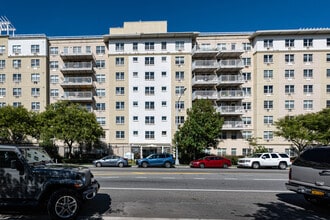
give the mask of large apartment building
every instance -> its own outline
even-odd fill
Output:
[[[259,144],[273,151],[290,153],[291,143],[274,135],[275,127],[273,122],[286,115],[294,115],[315,112],[330,106],[330,29],[313,29],[283,30],[230,33],[167,32],[167,21],[155,22],[125,22],[122,28],[110,28],[109,33],[102,36],[81,36],[49,37],[42,35],[12,35],[1,32],[0,39],[0,106],[9,105],[24,105],[28,110],[43,111],[46,105],[63,99],[80,104],[96,115],[98,121],[105,131],[102,141],[116,154],[145,156],[150,153],[172,151],[174,146],[172,140],[178,125],[184,122],[187,110],[196,99],[209,99],[224,118],[220,142],[217,149],[207,149],[211,153],[222,155],[244,155],[250,153],[249,138],[256,138]],[[66,149],[61,148],[63,154]]]

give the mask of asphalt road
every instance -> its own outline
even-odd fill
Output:
[[[312,205],[305,201],[302,196],[286,190],[284,183],[288,180],[288,170],[268,169],[253,170],[232,168],[228,169],[207,169],[173,168],[169,169],[161,168],[105,168],[92,168],[92,172],[101,185],[99,193],[95,199],[87,202],[83,207],[78,219],[109,219],[113,220],[122,219],[146,219],[150,218],[165,219],[311,219],[330,219],[330,205],[321,207]],[[15,219],[47,219],[47,213],[36,210],[24,210],[18,213],[7,213],[0,218]]]

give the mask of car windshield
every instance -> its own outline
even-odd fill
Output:
[[[46,151],[42,148],[34,147],[30,148],[26,147],[27,148],[21,148],[20,150],[27,162],[32,165],[43,164],[50,163],[54,162],[52,160]]]
[[[146,157],[146,158],[150,159],[151,158],[155,158],[155,156],[156,155],[152,154]]]

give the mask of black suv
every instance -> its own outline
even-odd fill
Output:
[[[330,200],[330,147],[317,147],[308,149],[301,154],[293,163],[289,173],[289,180],[286,184],[287,189],[299,193],[303,194],[306,199],[307,200],[314,203],[328,203]]]
[[[84,200],[93,199],[98,191],[100,186],[99,185],[88,168],[77,166],[53,163],[50,157],[42,148],[33,147],[0,146],[0,207],[11,206],[39,206],[47,209],[49,214],[52,219],[74,219],[77,215],[81,204]]]

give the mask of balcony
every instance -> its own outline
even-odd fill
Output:
[[[65,77],[61,85],[64,88],[93,88],[93,82],[92,77]]]
[[[223,91],[219,91],[219,100],[239,100],[243,98],[244,96],[243,91],[241,90],[221,90]]]
[[[217,70],[219,67],[219,65],[217,61],[215,60],[194,60],[192,64],[192,70],[196,72],[211,72]]]
[[[218,92],[215,90],[197,90],[199,91],[194,91],[192,95],[192,99],[194,100],[199,99],[211,99],[215,100],[218,99]]]
[[[195,86],[208,86],[217,85],[218,83],[218,77],[215,75],[195,75],[192,79],[192,85]]]
[[[244,77],[243,79],[242,75],[231,75],[227,74],[229,75],[220,75],[219,78],[219,84],[222,85],[240,85],[244,83]]]
[[[221,115],[242,115],[244,111],[244,110],[243,106],[239,106],[237,105],[235,106],[221,106],[217,107],[216,111],[221,113]]]
[[[93,63],[91,62],[65,62],[63,67],[61,68],[61,72],[64,74],[94,74]]]
[[[244,68],[244,67],[243,63],[241,59],[230,59],[228,60],[220,60],[219,63],[219,69],[220,67],[219,71],[238,71]]]
[[[78,51],[80,52],[70,51],[65,51],[67,52],[62,52],[60,55],[63,61],[88,61],[95,60],[94,55],[93,56],[92,52],[84,52]]]
[[[65,92],[63,96],[62,95],[61,100],[71,101],[84,102],[92,102],[93,100],[93,93],[90,91],[81,91],[79,92]]]
[[[201,58],[214,57],[218,54],[219,50],[215,47],[212,47],[208,45],[206,46],[195,46],[192,51],[192,54],[193,58]]]
[[[224,121],[224,123],[222,127],[222,130],[242,130],[243,128],[243,121]]]
[[[217,53],[217,58],[223,59],[224,58],[239,58],[244,52],[243,50],[237,49],[233,49],[231,50],[219,50],[218,55]]]

